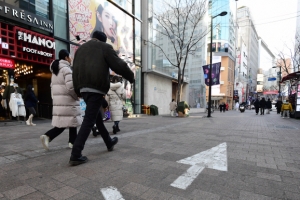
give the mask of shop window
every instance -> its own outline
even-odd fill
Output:
[[[39,16],[43,17],[47,19],[49,19],[49,0],[19,0],[19,6],[20,8],[35,14]]]

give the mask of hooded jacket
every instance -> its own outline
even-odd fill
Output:
[[[79,100],[74,90],[72,78],[72,73],[69,62],[65,60],[59,60],[59,71],[57,75],[53,74],[50,66],[50,71],[52,72],[51,85],[51,91],[53,102],[53,109],[52,126],[62,128],[73,127],[77,127],[82,124],[82,120]]]
[[[32,107],[36,107],[36,105],[38,101],[32,89],[33,88],[32,85],[28,85],[26,93],[24,98],[25,102],[25,106],[29,108]]]
[[[107,93],[110,87],[110,83],[109,76],[110,74],[109,69],[113,70],[115,73],[120,75],[132,83],[134,80],[134,75],[128,66],[126,62],[119,58],[114,50],[111,45],[105,43],[93,38],[79,47],[75,54],[73,63],[73,82],[76,93],[80,96],[80,89],[85,88],[89,88],[97,90],[105,94]]]
[[[287,102],[286,102],[282,104],[281,111],[287,110],[292,111],[293,109],[291,103]]]
[[[123,103],[123,96],[125,92],[124,87],[123,89],[122,83],[118,82],[119,83],[110,83],[110,88],[107,94],[107,101],[109,105],[109,109],[111,113],[111,117],[112,121],[121,121],[123,118],[123,109],[122,111]]]

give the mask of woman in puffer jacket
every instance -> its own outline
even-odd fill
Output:
[[[71,59],[68,51],[63,49],[59,51],[59,60],[55,60],[50,66],[50,71],[52,72],[51,85],[51,91],[53,102],[53,110],[52,125],[54,128],[50,130],[43,135],[40,136],[41,141],[45,149],[48,150],[49,148],[49,144],[53,139],[59,135],[67,128],[69,128],[69,147],[72,148],[77,136],[77,127],[82,124],[82,120],[79,100],[74,90],[73,83],[71,65]]]
[[[113,129],[113,133],[115,134],[120,131],[119,127],[119,123],[123,118],[123,109],[122,111],[123,105],[123,95],[125,95],[125,90],[124,90],[122,82],[121,83],[122,78],[118,76],[113,76],[111,80],[110,87],[110,88],[107,94],[107,99],[106,99],[109,105],[109,108],[111,116],[111,120],[114,121]]]

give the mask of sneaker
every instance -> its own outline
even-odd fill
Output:
[[[49,150],[49,137],[46,135],[41,135],[40,138],[41,141],[43,146],[45,149],[45,150]]]
[[[107,151],[113,151],[114,147],[114,144],[115,146],[118,142],[118,138],[117,137],[113,137],[115,138],[112,138],[111,142],[111,146],[106,148],[109,150]]]
[[[74,166],[82,164],[87,162],[88,160],[89,159],[85,156],[82,156],[78,158],[77,158],[72,155],[71,156],[69,161],[69,165]]]
[[[98,133],[97,134],[97,129],[94,125],[94,127],[92,127],[92,133],[94,137],[97,137]]]
[[[26,121],[26,124],[30,126],[31,125],[29,119]]]
[[[31,126],[35,126],[37,125],[31,122],[30,124]]]
[[[286,117],[281,117],[284,119]]]
[[[71,150],[73,148],[73,144],[69,142],[68,145],[68,146]]]

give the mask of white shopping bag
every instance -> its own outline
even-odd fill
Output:
[[[81,114],[83,117],[85,115],[86,105],[86,104],[82,98],[80,98],[80,102]]]

